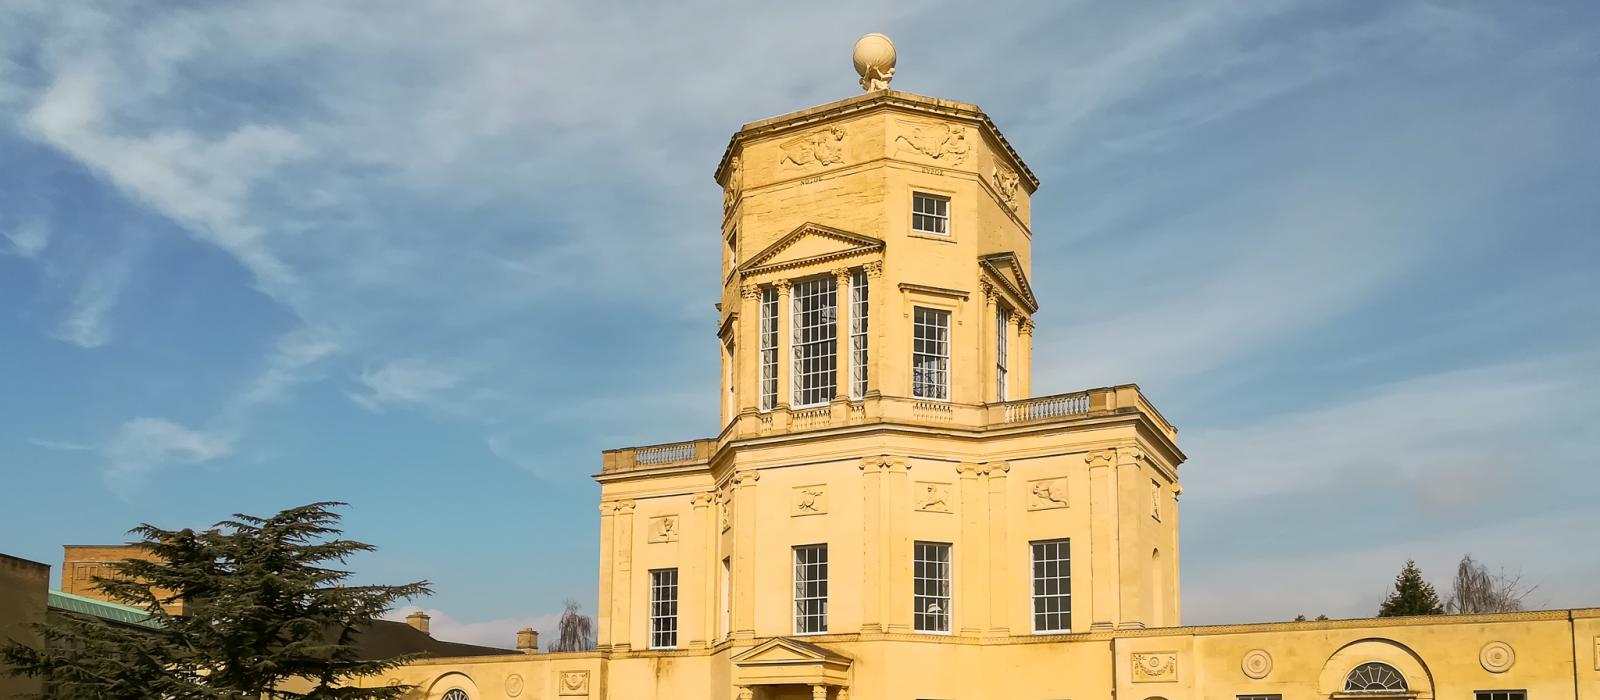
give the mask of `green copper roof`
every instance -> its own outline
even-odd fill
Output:
[[[48,593],[48,607],[122,623],[158,629],[162,626],[148,615],[145,611],[135,607],[104,601],[50,589]]]

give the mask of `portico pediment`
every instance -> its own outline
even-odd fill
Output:
[[[740,268],[745,275],[750,275],[881,253],[885,244],[879,239],[808,222],[782,237],[746,261]]]
[[[979,259],[982,268],[993,281],[1015,301],[1025,308],[1030,314],[1038,311],[1038,305],[1021,263],[1013,252],[986,255]]]
[[[817,645],[789,638],[780,637],[771,639],[733,656],[730,660],[735,668],[735,685],[760,685],[791,684],[840,686],[847,685],[852,659]]]

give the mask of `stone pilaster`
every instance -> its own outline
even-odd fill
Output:
[[[831,271],[836,280],[836,332],[835,403],[848,401],[851,383],[850,340],[850,329],[852,288],[851,284],[852,272],[847,268],[838,268]],[[835,408],[835,420],[843,418],[842,408]]]
[[[631,500],[623,500],[616,503],[615,529],[616,552],[614,562],[612,587],[613,595],[611,601],[613,613],[611,649],[619,651],[631,650],[631,614],[633,567],[633,526],[635,502]]]
[[[880,588],[884,595],[882,602],[888,632],[908,632],[912,631],[911,588],[911,584],[912,538],[905,528],[885,527],[884,551],[887,558],[879,568]],[[910,465],[904,457],[888,457],[886,461],[886,485],[888,522],[909,517],[912,510],[912,488],[909,477]]]
[[[890,521],[888,517],[884,475],[887,461],[884,457],[874,456],[862,459],[859,466],[863,475],[863,503],[864,529],[863,536],[862,625],[862,632],[873,633],[885,631],[886,627],[884,616],[884,593],[880,590],[881,580],[880,572],[884,567],[885,542]]]
[[[966,636],[980,636],[988,626],[989,613],[988,548],[979,544],[987,537],[988,496],[981,478],[983,470],[980,465],[972,463],[958,464],[961,527],[959,544],[955,550],[960,553],[960,562],[953,562],[958,581],[953,581],[966,603],[953,611],[960,623],[959,634]]]
[[[1119,504],[1117,485],[1118,480],[1114,468],[1116,455],[1114,450],[1101,450],[1088,453],[1084,458],[1089,470],[1090,482],[1090,535],[1091,630],[1113,629],[1121,622],[1120,593],[1120,553],[1118,548]],[[1074,628],[1079,625],[1074,619]]]
[[[877,396],[881,394],[883,364],[880,359],[884,354],[888,322],[888,307],[883,282],[883,261],[871,261],[864,264],[863,268],[867,279],[868,299],[868,368],[867,397]]]
[[[758,410],[760,398],[760,305],[761,289],[757,285],[747,284],[740,287],[740,309],[735,332],[736,362],[736,374],[739,390],[739,411],[743,414]]]
[[[1012,592],[1008,572],[1011,553],[1007,520],[1007,479],[1009,464],[1003,461],[989,462],[984,465],[989,497],[988,525],[990,558],[988,570],[989,574],[989,634],[993,636],[1009,636],[1011,632],[1008,603]]]
[[[1144,468],[1145,455],[1137,448],[1123,447],[1116,450],[1116,476],[1118,493],[1121,499],[1118,510],[1119,536],[1119,590],[1123,597],[1120,602],[1121,618],[1116,626],[1120,629],[1140,629],[1148,626],[1146,616],[1151,608],[1147,603],[1152,576],[1146,564],[1150,558],[1150,544],[1141,534],[1149,531],[1147,521],[1151,516],[1151,504],[1148,492],[1150,481]]]
[[[998,393],[997,367],[998,349],[995,345],[999,330],[995,328],[998,308],[998,294],[993,285],[981,279],[979,285],[983,300],[983,320],[979,326],[985,334],[980,343],[980,360],[982,368],[980,375],[984,384],[980,395],[984,401],[992,403],[1000,400]]]
[[[1010,384],[1016,399],[1024,399],[1032,397],[1031,390],[1034,322],[1030,319],[1022,319],[1018,327],[1018,338],[1017,349],[1020,355],[1017,361],[1009,363],[1017,369],[1013,372],[1014,378]]]
[[[613,580],[616,542],[615,533],[615,517],[616,503],[612,501],[602,501],[599,506],[600,519],[599,603],[597,613],[597,648],[608,649],[612,641],[611,624],[614,618],[611,602],[613,601]]]
[[[732,600],[734,637],[740,639],[752,639],[755,635],[755,614],[757,603],[757,592],[755,586],[755,539],[758,510],[756,498],[756,484],[760,477],[759,472],[751,470],[737,472],[734,477],[733,504],[735,557],[733,563],[735,581]]]
[[[793,403],[793,388],[794,381],[792,339],[793,333],[792,284],[787,280],[781,280],[774,285],[778,291],[777,304],[778,311],[777,318],[777,408],[786,412]]]
[[[717,573],[720,563],[716,556],[717,548],[716,544],[720,538],[715,510],[711,507],[714,500],[714,493],[695,493],[691,498],[692,516],[687,519],[683,540],[687,546],[680,551],[692,554],[698,546],[700,555],[686,558],[686,563],[692,564],[695,577],[693,588],[685,586],[684,591],[698,590],[698,605],[702,613],[695,622],[700,627],[680,631],[680,635],[687,638],[689,647],[710,647],[715,634],[716,588]],[[696,604],[686,593],[683,597],[687,605],[681,605],[680,610],[694,610]]]

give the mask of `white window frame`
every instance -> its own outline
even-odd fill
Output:
[[[1524,689],[1505,689],[1503,690],[1478,690],[1474,691],[1474,700],[1527,700],[1527,691]]]
[[[650,630],[649,649],[669,649],[676,648],[678,639],[679,579],[678,568],[650,569]]]
[[[913,551],[913,631],[921,633],[951,635],[952,619],[952,544],[943,542],[915,541]]]
[[[1008,401],[1007,385],[1008,381],[1009,324],[1010,318],[1010,312],[1005,306],[996,304],[996,314],[995,318],[996,330],[996,395],[998,403]]]
[[[831,275],[795,282],[791,288],[793,409],[826,405],[835,397],[837,389],[838,335],[838,287],[836,278]]]
[[[911,229],[914,233],[937,236],[950,236],[950,212],[951,198],[948,196],[913,190],[912,194]]]
[[[951,385],[951,324],[953,313],[948,309],[920,306],[915,306],[913,310],[912,353],[912,393],[915,398],[936,401],[950,401]],[[943,330],[942,339],[923,335],[925,329]],[[933,363],[933,368],[924,368],[922,362]]]
[[[1030,541],[1031,585],[1031,601],[1030,618],[1034,634],[1054,634],[1071,633],[1071,585],[1070,538]],[[1042,621],[1060,623],[1040,625]]]
[[[798,636],[824,634],[828,633],[828,544],[809,544],[793,546],[794,574],[794,618],[793,633]]]
[[[760,294],[760,334],[759,341],[760,357],[759,410],[764,411],[772,411],[776,405],[778,389],[778,290],[773,287],[762,287]]]
[[[867,391],[868,381],[868,345],[869,305],[867,276],[865,270],[855,270],[850,276],[850,354],[849,397],[853,400],[861,400]]]

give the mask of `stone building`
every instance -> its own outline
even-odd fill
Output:
[[[746,125],[734,134],[714,174],[722,189],[721,290],[716,338],[721,357],[720,425],[712,438],[605,451],[601,469],[598,646],[595,652],[430,659],[371,682],[416,684],[414,697],[439,700],[563,698],[764,700],[1095,699],[1459,698],[1465,700],[1600,699],[1600,610],[1197,627],[1182,627],[1178,536],[1181,452],[1177,430],[1133,384],[1038,395],[1033,386],[1032,198],[1040,183],[986,114],[974,105],[892,91],[893,45],[870,34],[856,52],[866,94]]]

